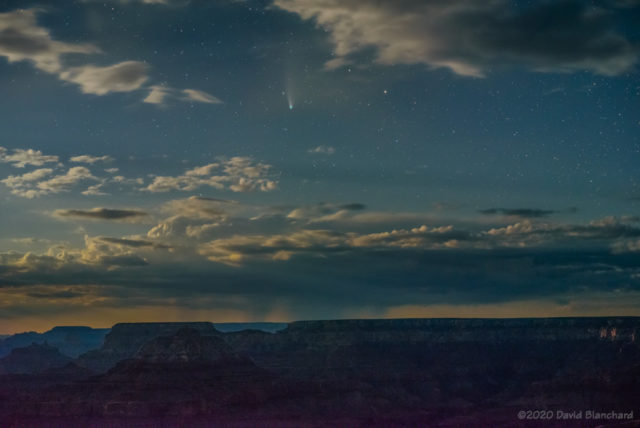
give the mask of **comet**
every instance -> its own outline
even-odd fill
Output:
[[[289,109],[289,110],[293,110],[294,106],[294,98],[291,92],[292,91],[287,91],[287,98]]]
[[[286,77],[285,89],[284,93],[286,96],[289,108],[289,110],[293,110],[294,106],[295,106],[294,89],[294,82],[292,78],[288,77],[287,79]]]

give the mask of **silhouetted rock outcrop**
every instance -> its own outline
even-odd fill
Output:
[[[61,354],[58,349],[45,343],[41,344],[34,343],[29,346],[21,348],[14,348],[11,353],[0,360],[0,374],[29,374],[42,372],[52,368],[60,368],[72,362],[72,358]]]
[[[0,358],[10,353],[12,349],[22,347],[28,346],[33,343],[41,344],[46,342],[50,345],[56,347],[63,354],[74,358],[92,349],[95,349],[101,346],[109,329],[94,329],[89,327],[79,326],[61,327],[56,327],[44,333],[29,332],[16,334],[5,338],[0,343]]]
[[[173,335],[180,329],[187,326],[206,336],[217,336],[221,333],[209,322],[174,322],[170,323],[120,323],[113,326],[100,348],[81,355],[76,361],[78,365],[99,373],[107,371],[120,361],[133,357],[143,344],[157,337]]]

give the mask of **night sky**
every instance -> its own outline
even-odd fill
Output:
[[[124,321],[210,320],[215,322],[380,317],[478,317],[640,315],[640,2],[633,0],[574,1],[372,0],[233,0],[3,1],[0,11],[0,334],[65,324],[103,326]]]

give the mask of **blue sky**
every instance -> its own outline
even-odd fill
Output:
[[[561,2],[385,1],[362,0],[188,1],[85,1],[76,2],[4,1],[0,10],[0,115],[4,123],[0,147],[0,332],[47,328],[56,324],[109,325],[117,321],[202,319],[228,321],[401,316],[499,316],[638,315],[640,276],[640,170],[640,82],[637,69],[640,7],[636,1]]]

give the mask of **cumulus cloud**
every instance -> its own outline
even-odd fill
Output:
[[[34,189],[38,182],[42,180],[53,172],[53,169],[47,168],[42,168],[18,176],[12,175],[0,181],[1,182],[11,189],[12,194],[31,199],[41,195],[37,189]]]
[[[86,167],[72,167],[66,173],[57,175],[46,179],[45,178],[52,174],[54,170],[47,168],[40,169],[18,176],[10,176],[0,181],[11,189],[12,194],[30,199],[53,193],[58,193],[68,191],[74,186],[82,181],[91,180],[97,180]]]
[[[147,73],[148,67],[145,63],[137,61],[125,61],[114,65],[101,67],[100,66],[88,65],[70,68],[61,72],[59,77],[63,80],[74,83],[79,85],[83,93],[101,95],[105,95],[112,92],[130,92],[141,88],[148,78]]]
[[[181,237],[199,238],[228,220],[236,202],[224,200],[193,196],[188,198],[169,201],[163,205],[162,211],[170,215],[168,218],[164,219],[147,232],[149,238],[161,239]]]
[[[37,184],[37,188],[44,194],[51,193],[57,193],[69,190],[69,188],[82,181],[87,180],[96,180],[96,177],[91,174],[90,170],[84,167],[72,167],[64,174],[59,175],[45,181],[42,181]]]
[[[318,154],[331,155],[335,153],[335,148],[331,146],[322,145],[309,149],[307,152],[311,154]]]
[[[205,186],[222,190],[227,188],[235,192],[270,191],[277,189],[277,181],[272,179],[271,165],[255,162],[249,157],[232,157],[231,159],[206,165],[188,170],[183,174],[178,176],[155,176],[153,182],[143,189],[154,193],[176,190],[181,191],[192,191],[200,187]]]
[[[78,156],[74,156],[69,159],[70,162],[78,163],[82,163],[93,164],[99,162],[108,162],[113,161],[113,157],[107,155],[99,156],[83,155]]]
[[[375,50],[375,62],[385,65],[404,64],[423,64],[435,68],[447,68],[460,75],[469,76],[484,76],[489,69],[505,65],[516,65],[543,72],[561,72],[588,71],[605,75],[615,75],[628,71],[637,62],[638,50],[615,26],[616,10],[607,9],[605,2],[596,6],[587,2],[564,1],[554,2],[537,2],[527,6],[519,6],[505,0],[482,2],[466,0],[441,1],[437,0],[274,0],[275,7],[297,14],[304,20],[311,20],[327,31],[334,46],[335,57],[326,63],[328,69],[336,68],[355,61],[355,57],[371,48]]]
[[[89,186],[88,188],[81,192],[82,195],[87,196],[105,196],[110,194],[101,190],[104,186],[104,181],[103,183],[99,183],[94,185]]]
[[[48,155],[44,155],[40,150],[26,149],[13,149],[11,153],[4,147],[0,147],[0,162],[13,164],[11,165],[15,167],[22,168],[26,166],[42,166],[47,163],[57,163],[59,160],[58,156]]]
[[[53,214],[55,217],[68,218],[74,218],[94,220],[123,221],[136,221],[148,217],[148,213],[140,210],[124,209],[112,209],[99,207],[87,210],[69,209],[56,210]]]
[[[145,258],[135,253],[121,244],[104,241],[99,237],[95,238],[85,236],[85,248],[77,249],[69,248],[60,245],[49,248],[45,254],[37,254],[30,252],[22,253],[16,252],[0,253],[0,266],[4,272],[0,272],[0,276],[6,280],[20,274],[35,273],[51,275],[57,272],[68,271],[74,272],[87,267],[110,270],[121,267],[145,266],[149,264]]]

